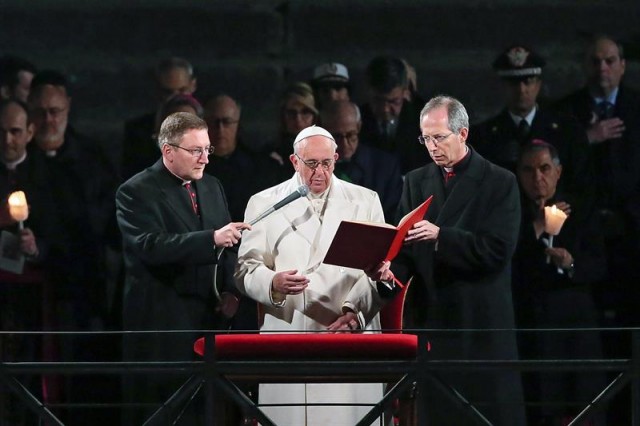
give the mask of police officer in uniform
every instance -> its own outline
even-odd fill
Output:
[[[470,143],[482,156],[499,165],[515,172],[520,147],[534,139],[541,139],[547,141],[558,148],[564,168],[565,190],[574,191],[580,186],[580,172],[584,166],[586,154],[587,141],[585,132],[575,120],[563,117],[541,106],[537,101],[542,85],[542,73],[546,62],[543,58],[527,47],[517,45],[509,48],[500,54],[493,63],[493,67],[501,81],[505,103],[504,109],[496,116],[472,128],[470,132]]]

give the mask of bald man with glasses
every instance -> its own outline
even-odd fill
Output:
[[[347,100],[342,100],[329,103],[323,106],[320,112],[320,122],[333,136],[337,144],[337,150],[339,157],[336,163],[334,174],[341,179],[367,188],[377,192],[381,201],[386,221],[390,223],[395,220],[395,215],[402,189],[401,165],[397,157],[375,147],[360,142],[360,132],[362,125],[360,111],[357,105]]]

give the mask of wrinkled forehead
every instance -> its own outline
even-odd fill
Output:
[[[587,59],[591,59],[595,58],[600,59],[611,57],[620,58],[620,51],[618,45],[613,41],[609,39],[600,39],[591,45],[587,53]]]

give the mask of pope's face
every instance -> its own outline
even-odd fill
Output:
[[[332,139],[323,136],[318,135],[311,136],[300,142],[296,153],[292,154],[290,158],[296,171],[312,193],[319,194],[325,191],[329,186],[338,155],[335,151]]]

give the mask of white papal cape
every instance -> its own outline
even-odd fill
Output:
[[[238,255],[238,265],[236,273],[236,285],[247,295],[262,304],[264,311],[264,320],[261,331],[294,330],[307,331],[324,330],[342,314],[342,306],[348,306],[360,313],[366,324],[365,333],[380,329],[379,315],[380,301],[374,283],[360,270],[323,264],[322,261],[342,220],[385,222],[377,192],[340,180],[333,175],[321,220],[307,197],[303,197],[278,210],[243,233]],[[375,404],[382,398],[383,384],[261,384],[259,391],[260,404],[297,403],[342,403]],[[265,407],[264,412],[278,425],[303,426],[352,426],[364,416],[371,406],[326,407]],[[245,214],[245,223],[250,221],[298,188],[301,183],[296,173],[290,180],[254,195],[249,201]],[[309,287],[301,294],[287,296],[284,306],[276,307],[270,293],[271,282],[277,271],[296,270],[310,279]]]

